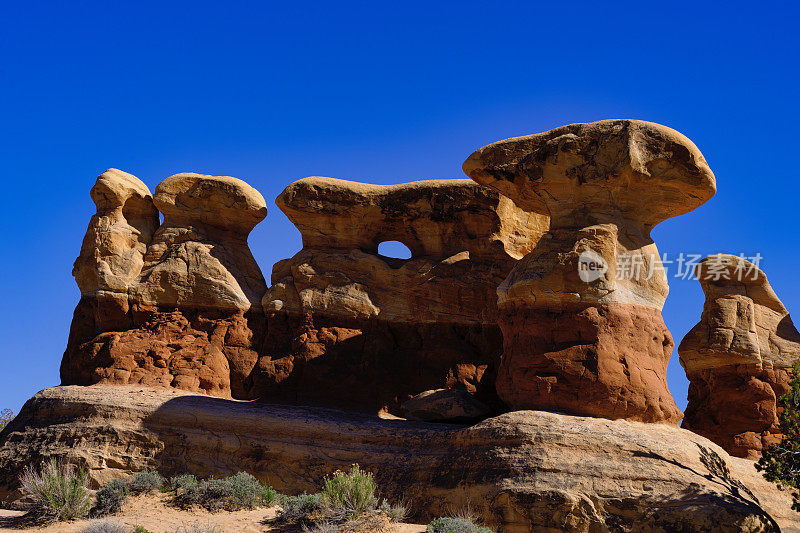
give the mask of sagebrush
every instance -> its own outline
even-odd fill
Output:
[[[436,519],[429,523],[426,529],[427,533],[493,533],[490,529],[476,525],[472,520],[462,517],[442,517]]]
[[[128,483],[124,480],[120,479],[116,479],[103,486],[96,494],[95,499],[95,504],[92,510],[92,514],[96,516],[103,516],[120,512],[125,501],[129,493]]]
[[[133,476],[128,483],[128,486],[131,493],[136,494],[144,494],[154,492],[159,490],[165,485],[165,479],[158,472],[150,471],[142,471]]]
[[[181,507],[190,507],[194,505],[200,505],[211,511],[224,509],[230,511],[271,506],[276,497],[276,491],[269,486],[261,484],[255,477],[248,473],[241,472],[227,478],[206,480],[198,483],[192,476],[180,476],[171,480],[176,492],[172,502]]]
[[[129,533],[129,528],[120,522],[107,519],[102,520],[97,520],[90,522],[88,526],[83,529],[81,533]]]
[[[357,465],[353,465],[349,472],[338,471],[324,480],[322,495],[323,503],[331,512],[333,516],[340,515],[346,518],[351,519],[376,508],[377,504],[377,499],[375,495],[376,485],[372,474],[363,470]]]
[[[30,511],[32,515],[56,521],[70,520],[88,515],[91,504],[91,497],[88,490],[87,477],[85,471],[76,468],[72,465],[52,459],[37,470],[30,466],[26,467],[20,477],[21,489],[24,494],[31,498],[33,504]]]

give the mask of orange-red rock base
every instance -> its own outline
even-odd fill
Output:
[[[272,315],[269,319],[258,313],[222,313],[206,310],[169,309],[129,305],[123,297],[107,296],[100,298],[83,298],[75,310],[68,346],[61,365],[62,385],[87,385],[99,383],[134,384],[174,388],[234,399],[260,399],[265,401],[400,414],[400,404],[415,395],[430,389],[453,388],[467,390],[498,411],[502,410],[493,385],[502,342],[499,326],[440,324],[413,324],[315,319],[310,316]]]
[[[696,372],[691,376],[687,408],[682,426],[715,442],[733,456],[755,459],[759,458],[763,448],[781,440],[778,418],[779,409],[776,399],[788,392],[791,373],[790,369],[763,368],[759,365],[732,365],[724,367]]]
[[[605,304],[597,306],[563,306],[560,310],[506,306],[501,310],[500,323],[504,338],[504,349],[497,379],[497,390],[501,399],[513,409],[540,409],[578,415],[663,423],[677,425],[682,415],[667,388],[666,369],[674,344],[659,311],[648,307],[625,304]]]

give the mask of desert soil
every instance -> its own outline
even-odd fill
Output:
[[[270,532],[291,533],[303,531],[299,527],[293,528],[279,527],[268,522],[277,515],[277,508],[261,509],[232,512],[222,511],[213,513],[201,508],[189,510],[180,510],[168,505],[164,496],[141,496],[129,498],[121,513],[108,518],[132,526],[139,525],[155,533],[171,533],[182,527],[190,527],[196,524],[214,524],[226,533],[255,533]],[[0,531],[36,533],[80,533],[93,521],[88,519],[51,524],[45,527],[29,523],[24,519],[24,512],[0,509]],[[409,524],[396,524],[384,533],[421,533],[425,531],[425,526]]]

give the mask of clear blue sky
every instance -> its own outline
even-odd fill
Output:
[[[762,253],[762,265],[780,298],[800,316],[796,258],[798,80],[797,6],[731,2],[705,6],[701,3],[505,2],[239,2],[6,2],[0,13],[0,83],[2,138],[2,273],[0,406],[15,409],[39,389],[59,384],[58,369],[78,291],[70,272],[93,208],[88,192],[97,174],[111,166],[132,172],[152,188],[165,177],[183,170],[240,177],[259,189],[270,203],[289,182],[313,174],[380,183],[463,176],[460,165],[473,150],[494,140],[547,130],[563,124],[610,118],[638,118],[666,124],[688,135],[702,150],[718,178],[718,195],[701,209],[658,226],[653,235],[662,253]],[[275,261],[293,255],[300,247],[299,234],[275,207],[253,233],[249,242],[267,278]],[[671,292],[663,314],[677,342],[699,318],[703,300],[698,282],[670,279]],[[674,353],[669,369],[670,388],[681,409],[685,406],[687,381]]]

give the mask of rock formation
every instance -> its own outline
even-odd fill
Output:
[[[574,414],[676,424],[682,416],[667,388],[666,367],[674,344],[660,314],[669,289],[657,249],[649,234],[653,226],[664,220],[693,210],[715,194],[715,178],[695,144],[678,132],[657,124],[628,120],[610,120],[565,126],[544,133],[504,140],[479,149],[464,162],[464,171],[477,182],[493,188],[526,210],[550,214],[550,229],[533,250],[516,265],[498,290],[504,350],[496,385],[500,397],[514,409],[547,409]]]
[[[0,500],[15,498],[15,471],[44,457],[64,458],[87,469],[95,485],[145,469],[157,469],[167,475],[188,472],[201,476],[225,476],[245,469],[287,494],[316,491],[322,477],[357,462],[375,475],[383,496],[396,500],[413,495],[414,518],[423,522],[468,506],[494,531],[512,533],[535,531],[595,532],[600,531],[768,532],[799,527],[798,515],[790,510],[790,498],[758,475],[749,461],[731,458],[717,445],[691,432],[665,426],[527,411],[510,412],[470,427],[392,420],[326,409],[244,403],[171,390],[97,385],[92,387],[59,387],[42,391],[32,398],[0,437]]]
[[[688,404],[683,426],[714,441],[735,456],[757,458],[763,447],[781,439],[776,399],[788,392],[792,364],[800,358],[800,334],[794,326],[787,310],[772,289],[765,274],[752,263],[737,256],[720,254],[707,257],[698,264],[695,271],[706,298],[700,321],[682,340],[678,349],[680,360],[690,381]]]
[[[267,285],[248,247],[247,235],[266,214],[266,202],[256,190],[237,178],[182,174],[167,178],[157,187],[154,199],[145,185],[129,174],[111,170],[101,175],[91,192],[99,211],[91,221],[74,273],[83,295],[76,309],[61,369],[62,383],[86,385],[96,383],[145,384],[199,391],[225,397],[248,397],[250,373],[256,362],[265,327],[260,302]],[[157,207],[165,217],[159,228]]]
[[[517,259],[525,255],[547,228],[547,216],[521,210],[508,199],[469,180],[435,180],[383,186],[313,176],[293,183],[277,198],[277,205],[301,231],[304,249],[290,259],[275,264],[271,287],[263,300],[269,326],[265,353],[253,375],[261,398],[372,411],[388,410],[399,414],[400,403],[429,389],[456,388],[477,394],[483,401],[495,406],[494,375],[502,343],[498,326],[495,290]],[[410,260],[379,256],[379,243],[392,240],[404,243],[412,253]]]

